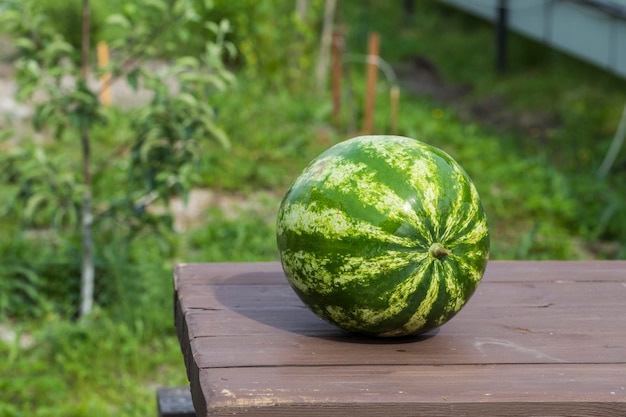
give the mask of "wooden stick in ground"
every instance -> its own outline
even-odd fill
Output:
[[[338,30],[333,33],[332,54],[332,88],[333,110],[333,117],[335,125],[338,126],[341,124],[341,107],[342,77],[342,61],[343,41],[344,43],[343,34]]]
[[[398,117],[399,105],[400,91],[399,86],[395,85],[391,87],[390,94],[390,134],[397,134],[398,128],[397,123],[398,125]]]
[[[325,2],[324,17],[322,30],[322,34],[319,52],[316,70],[316,77],[317,91],[320,93],[325,91],[327,78],[330,51],[332,40],[332,35],[334,23],[335,12],[337,0],[326,0]]]
[[[378,68],[377,64],[379,51],[379,33],[370,33],[368,45],[367,70],[367,79],[365,103],[364,115],[363,134],[372,134],[374,126],[373,120],[374,116],[377,75]]]
[[[107,107],[111,105],[112,101],[111,90],[111,73],[107,71],[101,75],[100,82],[102,87],[100,93],[100,101],[102,105]],[[103,68],[107,66],[109,61],[109,49],[107,43],[103,42],[99,42],[97,45],[97,53],[98,67]]]

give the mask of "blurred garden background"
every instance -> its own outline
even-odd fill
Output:
[[[382,68],[378,74],[372,134],[391,133],[418,138],[448,152],[470,173],[481,195],[492,230],[492,259],[626,259],[626,149],[619,153],[607,174],[597,175],[619,124],[626,95],[626,80],[516,34],[508,33],[508,71],[494,70],[494,25],[432,0],[415,2],[411,11],[401,2],[339,1],[331,14],[334,29],[342,34],[341,109],[333,105],[332,47],[324,66],[328,37],[324,38],[325,0],[94,0],[88,1],[0,0],[0,359],[0,416],[156,416],[155,387],[187,384],[185,369],[173,326],[172,269],[179,262],[277,261],[274,218],[283,193],[308,162],[327,147],[362,132],[367,80],[366,69],[369,35],[379,33]],[[93,305],[85,305],[85,270],[93,270]]]

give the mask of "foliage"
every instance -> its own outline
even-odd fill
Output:
[[[493,66],[494,47],[492,27],[489,23],[442,4],[420,4],[413,16],[404,15],[400,5],[379,3],[361,7],[349,2],[342,2],[342,15],[359,18],[347,20],[348,49],[362,49],[369,31],[378,31],[381,36],[381,54],[396,67],[417,62],[426,66],[435,88],[465,93],[446,96],[435,91],[417,93],[441,126],[427,138],[446,147],[453,136],[461,138],[458,148],[462,153],[476,151],[462,165],[482,164],[485,171],[476,171],[480,175],[502,170],[497,189],[502,192],[487,199],[509,211],[508,220],[500,221],[496,212],[494,230],[503,234],[494,247],[507,247],[504,257],[579,257],[583,256],[626,257],[626,220],[626,196],[623,191],[626,172],[623,168],[623,150],[607,180],[598,180],[595,174],[605,155],[620,118],[623,105],[624,80],[565,54],[513,33],[508,36],[509,68],[505,74],[496,73]],[[413,103],[413,98],[405,99],[411,92],[412,76],[419,79],[421,73],[415,72],[403,78],[405,103]],[[423,119],[414,119],[415,123],[404,133],[421,135]],[[537,245],[537,250],[515,250],[518,244],[524,246],[529,239]],[[414,117],[402,103],[401,125]],[[459,121],[465,130],[453,135],[450,120]],[[554,254],[540,242],[547,242],[560,248]],[[613,249],[596,251],[597,242]],[[476,143],[476,134],[491,138]],[[502,150],[500,154],[489,153],[494,146]],[[530,205],[535,206],[530,210],[519,210]],[[530,201],[526,195],[537,193]]]
[[[221,260],[227,260],[231,262],[246,262],[262,260],[277,260],[277,254],[275,240],[274,210],[270,211],[271,215],[270,219],[261,217],[258,211],[249,212],[243,211],[238,212],[236,217],[232,215],[228,216],[220,210],[213,209],[209,214],[211,220],[208,224],[201,226],[189,233],[186,246],[183,252],[187,261],[208,262],[217,262]],[[270,206],[272,209],[279,203],[275,200]],[[248,217],[249,221],[241,222],[241,217]]]
[[[186,380],[180,357],[180,351],[170,331],[162,333],[171,337],[163,337],[150,331],[141,320],[121,323],[96,310],[89,320],[79,325],[59,320],[53,316],[46,316],[38,327],[18,326],[15,341],[9,344],[0,343],[0,371],[4,377],[0,380],[0,414],[8,417],[25,415],[46,416],[62,416],[117,415],[138,416],[155,414],[154,386],[166,382],[172,384],[184,384]]]
[[[279,89],[286,87],[292,91],[305,86],[311,86],[311,76],[318,45],[318,35],[323,13],[323,0],[309,0],[305,16],[297,15],[295,2],[284,0],[269,2],[250,0],[233,1],[229,0],[215,0],[215,8],[208,11],[204,16],[210,20],[215,15],[225,18],[232,22],[234,29],[233,41],[240,53],[239,62],[243,67],[243,71],[251,78],[261,79]]]
[[[78,279],[79,275],[71,275],[78,271],[78,264],[79,254],[70,242],[65,242],[43,231],[26,233],[22,231],[16,230],[7,238],[1,238],[0,243],[2,250],[0,273],[0,313],[3,317],[9,316],[40,318],[50,312],[55,310],[68,316],[72,316],[78,297]]]
[[[213,86],[202,101],[210,103],[216,113],[211,120],[229,134],[230,150],[200,137],[172,157],[179,161],[191,153],[200,160],[169,180],[161,177],[159,185],[209,187],[219,193],[233,192],[241,203],[248,203],[259,189],[274,196],[247,210],[209,208],[192,230],[171,234],[172,217],[154,212],[155,203],[148,205],[141,171],[130,174],[133,141],[144,124],[136,122],[142,109],[97,109],[106,123],[93,126],[94,194],[97,198],[97,273],[101,306],[89,320],[74,321],[80,246],[74,217],[68,214],[80,201],[80,189],[69,190],[66,184],[81,181],[77,173],[80,151],[70,128],[59,141],[49,141],[55,130],[45,127],[37,137],[43,140],[33,146],[28,136],[0,143],[0,211],[0,327],[17,335],[0,339],[0,416],[155,415],[154,392],[156,386],[186,384],[180,349],[173,334],[171,268],[176,262],[277,261],[272,214],[289,184],[316,154],[353,134],[330,126],[331,104],[310,93],[307,66],[289,66],[301,82],[286,83],[290,78],[280,65],[269,64],[289,56],[288,48],[276,47],[269,39],[293,40],[294,29],[289,27],[294,2],[217,1],[209,12],[196,7],[203,19],[183,28],[192,36],[184,46],[197,42],[196,30],[204,31],[203,22],[229,17],[234,33],[228,37],[240,48],[247,40],[252,51],[274,57],[257,64],[241,50],[237,85],[226,91]],[[623,104],[623,81],[515,35],[510,38],[510,71],[502,76],[492,73],[492,27],[432,2],[420,2],[415,17],[403,16],[398,2],[340,2],[352,53],[363,51],[368,30],[381,31],[381,52],[387,61],[398,64],[418,54],[436,64],[441,81],[451,86],[471,84],[471,93],[448,102],[402,90],[398,133],[414,136],[446,150],[468,170],[483,199],[493,235],[493,259],[569,259],[626,257],[626,229],[623,154],[607,180],[599,183],[593,175],[606,150]],[[537,110],[553,115],[557,122],[539,135],[533,131],[467,118],[465,110],[496,94],[503,99],[499,108],[523,115]],[[172,31],[146,45],[158,56],[176,58],[183,49]],[[387,86],[382,83],[377,98],[377,133],[385,133],[389,106]],[[250,16],[237,16],[258,3],[268,8],[246,35],[238,30]],[[147,87],[140,71],[131,76],[133,66],[116,71],[116,82],[136,82],[138,89]],[[365,76],[354,65],[350,81],[354,101],[360,103]],[[320,8],[313,8],[307,29],[312,35],[305,58],[312,60]],[[102,13],[94,0],[94,12],[107,16],[121,13],[135,25],[134,15],[115,8],[116,0],[103,2]],[[95,39],[113,41],[116,32],[130,29],[120,22],[95,31]],[[42,31],[48,23],[63,24],[56,17],[37,22],[30,17],[19,24],[36,23]],[[22,216],[33,194],[46,194],[45,201],[32,200],[30,216]],[[60,8],[76,7],[76,2],[39,1],[36,6],[54,3]],[[146,154],[161,149],[144,135]],[[142,120],[161,120],[167,114],[160,112]],[[280,5],[281,13],[271,14],[272,3]],[[267,39],[263,49],[252,34]],[[54,210],[56,204],[64,205],[65,216]]]
[[[181,42],[190,36],[183,24],[187,21],[201,21],[190,0],[133,2],[125,4],[121,13],[108,16],[107,25],[117,28],[109,40],[112,58],[109,65],[93,72],[111,72],[113,83],[123,79],[134,89],[141,87],[151,93],[152,97],[148,105],[132,114],[129,123],[133,133],[105,158],[116,159],[126,157],[128,163],[116,166],[125,168],[126,177],[112,195],[98,185],[101,171],[92,176],[91,145],[90,134],[113,119],[111,112],[101,106],[98,95],[108,81],[92,84],[85,75],[91,65],[74,45],[64,38],[37,2],[8,0],[0,18],[0,22],[14,38],[20,54],[16,64],[17,96],[34,107],[33,125],[40,130],[47,128],[56,140],[81,140],[82,157],[58,162],[48,158],[43,148],[35,146],[3,157],[10,170],[1,175],[9,185],[10,204],[3,207],[5,212],[21,213],[28,226],[52,227],[67,241],[73,240],[80,230],[83,244],[83,276],[94,267],[88,249],[92,247],[91,217],[91,199],[94,191],[100,191],[95,197],[100,206],[95,225],[99,236],[114,235],[124,247],[145,229],[159,229],[164,222],[152,214],[146,214],[146,206],[159,199],[167,201],[172,196],[186,193],[202,147],[210,137],[225,147],[229,145],[225,132],[217,126],[215,109],[207,99],[216,91],[225,89],[235,79],[222,63],[223,51],[234,51],[225,37],[230,28],[226,20],[220,23],[204,22],[200,33],[215,40],[205,42],[202,54],[195,56],[180,56],[163,71],[153,71],[146,68],[160,50],[154,46],[165,27]],[[79,147],[68,145],[68,151],[62,156],[75,155],[71,150]],[[107,159],[100,158],[100,166],[108,168]],[[118,222],[111,229],[106,217]],[[128,234],[116,233],[115,229],[127,230]],[[83,293],[83,304],[91,294]],[[82,178],[78,173],[82,164]],[[98,255],[104,257],[105,248]]]
[[[203,155],[201,166],[197,172],[200,185],[229,190],[274,189],[284,189],[314,156],[321,152],[327,147],[343,138],[341,134],[328,126],[327,121],[330,114],[330,105],[319,97],[313,97],[305,87],[292,92],[285,89],[274,90],[254,77],[242,75],[237,86],[228,92],[219,95],[219,111],[223,116],[222,122],[225,129],[229,132],[232,143],[231,150],[215,149],[210,153]]]
[[[4,168],[0,174],[0,179],[3,183],[2,198],[0,205],[0,215],[7,215],[11,213],[21,213],[24,227],[39,228],[51,225],[59,228],[68,227],[74,227],[78,224],[80,200],[80,196],[76,191],[77,178],[75,172],[62,170],[62,166],[68,163],[68,159],[62,156],[58,157],[51,157],[43,147],[25,146],[12,149],[0,155],[0,162]]]
[[[50,31],[60,34],[73,48],[80,49],[82,40],[81,30],[77,30],[80,26],[82,18],[82,12],[78,1],[70,2],[61,2],[53,0],[38,0],[36,3],[37,9],[34,14],[26,15],[30,21],[24,24],[35,25],[40,21],[41,15],[45,15],[46,24]],[[126,0],[90,0],[91,18],[91,25],[90,36],[92,46],[95,46],[98,41],[103,40],[103,36],[107,31],[106,19],[121,8]],[[25,9],[27,12],[32,10]]]

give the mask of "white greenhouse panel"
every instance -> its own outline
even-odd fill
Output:
[[[619,71],[621,70],[623,75],[626,67],[626,25],[621,25],[617,27],[616,39],[616,43],[615,47],[618,51],[617,55],[615,59],[614,67]]]
[[[584,3],[568,0],[508,0],[508,25],[509,29],[582,59],[621,76],[626,77],[626,19],[615,17],[601,10],[589,6]],[[498,0],[438,0],[442,2],[493,22],[497,19]],[[596,4],[605,5],[609,8],[620,9],[626,13],[626,0],[597,0]]]
[[[590,10],[579,5],[574,5],[567,3],[555,3],[552,9],[552,23],[551,36],[548,40],[553,46],[605,68],[610,68],[611,53],[616,51],[611,51],[611,32],[613,28],[613,19],[598,11]]]

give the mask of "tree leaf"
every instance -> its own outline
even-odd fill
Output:
[[[35,218],[37,211],[41,209],[42,207],[46,205],[46,200],[48,197],[47,195],[40,193],[35,194],[28,199],[24,211],[23,215],[26,220],[33,222]]]
[[[54,103],[47,101],[36,107],[35,112],[33,118],[33,125],[37,131],[42,130],[53,116],[56,109]]]
[[[114,14],[109,16],[106,20],[106,24],[112,26],[118,26],[122,29],[130,29],[131,27],[131,23],[129,19],[125,16],[121,14]]]
[[[136,68],[131,71],[126,75],[126,79],[128,84],[133,90],[133,91],[137,91],[139,87],[139,79],[142,73],[141,69],[140,68]]]
[[[214,34],[218,34],[220,30],[220,28],[218,24],[214,22],[209,21],[204,24],[204,27]]]
[[[230,150],[231,144],[229,139],[225,131],[224,131],[211,121],[205,118],[203,121],[206,129],[225,149]]]
[[[23,37],[19,38],[14,41],[14,45],[19,49],[30,52],[35,51],[36,47],[35,43],[29,38],[28,38]]]
[[[200,65],[200,61],[195,57],[189,56],[183,56],[185,57],[178,58],[175,63],[176,70],[191,69],[198,69]]]
[[[222,19],[219,24],[219,30],[223,33],[229,33],[231,30],[231,25],[229,20],[227,19]]]
[[[190,94],[186,93],[179,93],[175,98],[175,100],[183,105],[192,109],[199,104],[197,98]],[[184,109],[181,110],[184,111]]]
[[[66,56],[71,57],[74,53],[74,47],[70,44],[59,37],[56,37],[50,42],[46,44],[44,48],[41,52],[43,57],[47,58],[50,61],[54,61]]]

